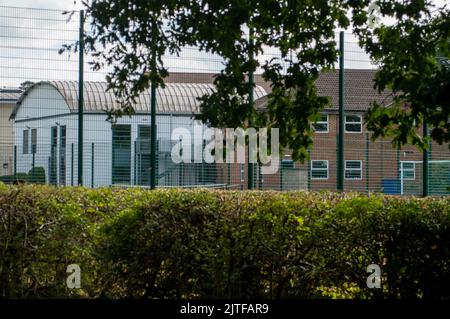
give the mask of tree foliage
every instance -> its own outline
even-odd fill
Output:
[[[392,136],[397,144],[413,143],[425,147],[428,141],[422,138],[422,133],[419,129],[425,122],[431,126],[431,137],[439,143],[448,143],[450,139],[450,68],[448,63],[450,56],[450,25],[449,10],[444,8],[435,8],[427,1],[378,1],[382,15],[396,21],[390,25],[381,25],[372,30],[367,27],[355,30],[363,46],[380,68],[375,80],[378,90],[391,89],[395,95],[393,104],[388,106],[374,104],[367,117],[368,128],[375,132],[375,137],[382,136]]]
[[[291,148],[295,159],[304,159],[312,142],[311,122],[329,102],[327,98],[318,96],[315,83],[319,73],[333,68],[338,56],[335,32],[338,28],[352,30],[358,37],[362,45],[381,69],[376,78],[376,86],[379,90],[390,89],[396,93],[393,106],[375,105],[368,117],[368,128],[375,131],[375,136],[394,135],[397,143],[411,142],[423,145],[422,140],[415,130],[425,121],[433,126],[432,136],[439,142],[449,141],[448,70],[436,57],[438,52],[448,58],[448,10],[432,15],[432,6],[426,1],[317,0],[289,1],[267,0],[263,1],[249,0],[230,1],[212,0],[152,1],[128,0],[93,0],[84,3],[90,23],[86,38],[86,50],[94,56],[93,69],[99,69],[109,65],[112,69],[106,80],[124,107],[117,114],[132,113],[132,104],[137,95],[148,88],[151,80],[164,87],[164,79],[168,74],[161,57],[166,53],[177,54],[187,45],[197,46],[201,50],[220,55],[224,60],[224,68],[215,78],[216,92],[202,98],[202,113],[200,118],[214,126],[235,127],[248,125],[280,129],[280,146]],[[258,69],[263,69],[263,78],[271,83],[272,89],[265,112],[259,112],[249,103],[248,94],[250,90],[247,75]],[[369,7],[373,2],[379,5],[383,16],[393,18],[394,24],[370,27]],[[281,51],[281,58],[264,61],[254,58],[267,47]]]

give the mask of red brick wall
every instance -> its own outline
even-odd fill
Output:
[[[423,157],[422,152],[414,146],[405,146],[398,150],[392,145],[391,141],[386,139],[370,140],[370,135],[363,125],[362,133],[345,133],[344,144],[344,160],[358,160],[362,162],[361,180],[344,179],[344,190],[366,191],[367,187],[371,191],[383,192],[383,180],[400,180],[399,169],[401,161],[422,161]],[[328,179],[324,180],[310,179],[310,190],[336,190],[337,186],[337,137],[338,117],[337,113],[330,113],[329,118],[329,128],[328,133],[314,133],[314,143],[311,152],[311,160],[328,160]],[[228,169],[230,170],[231,184],[236,185],[242,185],[242,189],[247,189],[248,181],[248,165],[244,164],[243,182],[241,178],[241,165],[237,164],[224,164],[218,166],[224,183],[227,183]],[[450,160],[450,155],[448,145],[439,145],[432,143],[430,160]],[[278,174],[262,176],[264,189],[280,189],[280,171]],[[422,168],[420,162],[416,166],[416,179],[408,184],[415,184],[416,192],[421,192],[422,180]],[[305,160],[305,163],[295,163],[295,168],[305,171],[309,170],[310,162]],[[258,188],[258,173],[255,169],[255,188]],[[363,114],[357,113],[347,112],[347,114]],[[367,148],[367,140],[369,136],[369,142]]]

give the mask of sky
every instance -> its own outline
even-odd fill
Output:
[[[74,10],[82,8],[81,1],[79,0],[76,1],[72,0],[0,0],[0,5],[5,6],[15,6],[19,7],[38,8],[52,9],[67,10]]]
[[[80,0],[0,0],[0,5],[9,6],[29,7],[36,8],[56,9],[65,10],[71,10],[80,9],[82,6]],[[431,2],[438,6],[441,6],[445,4],[450,4],[450,0],[432,0]]]
[[[25,81],[56,80],[77,80],[78,58],[76,54],[70,53],[59,54],[58,51],[62,45],[76,41],[78,34],[78,17],[73,17],[68,21],[67,16],[62,16],[61,11],[79,10],[82,6],[80,0],[17,0],[0,0],[0,87],[14,87]],[[188,48],[182,52],[180,57],[166,56],[165,63],[171,72],[193,72],[208,73],[220,71],[223,62],[219,57],[200,52],[194,48]],[[346,68],[356,68],[360,69],[373,68],[368,57],[358,45],[356,40],[349,32],[346,36]],[[86,57],[85,80],[90,81],[103,81],[107,71],[93,72],[88,65],[89,57]],[[277,56],[277,52],[268,48],[265,55],[258,57],[261,62],[272,57]],[[450,0],[433,0],[436,5],[450,4]]]

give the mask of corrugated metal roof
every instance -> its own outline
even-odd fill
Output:
[[[215,90],[214,85],[205,83],[167,83],[164,88],[157,88],[157,112],[161,114],[191,114],[200,112],[199,106],[200,102],[196,99],[206,94],[209,94]],[[101,112],[106,110],[117,109],[121,106],[116,100],[114,93],[111,91],[107,91],[107,82],[84,82],[84,110],[87,112]],[[72,112],[77,112],[78,108],[78,82],[74,81],[50,81],[36,83],[25,92],[19,100],[16,109],[13,113],[12,117],[14,117],[18,108],[29,91],[39,85],[48,84],[57,89],[66,101],[69,108]],[[150,102],[151,98],[150,89],[138,97],[134,108],[137,113],[145,113],[150,112]],[[256,86],[254,93],[256,99],[260,98],[266,95],[266,91],[260,86]]]
[[[22,92],[20,89],[12,88],[0,88],[0,103],[16,103],[18,100]]]

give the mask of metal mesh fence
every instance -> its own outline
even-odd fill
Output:
[[[77,11],[70,18],[61,11],[0,6],[0,180],[4,182],[24,182],[47,183],[59,186],[78,185],[78,137],[79,59],[75,53],[58,53],[63,44],[72,43],[78,39],[79,19]],[[320,94],[331,97],[331,103],[318,122],[313,124],[316,130],[309,160],[302,163],[293,161],[288,153],[280,160],[278,172],[264,176],[261,165],[242,163],[206,163],[202,156],[206,142],[203,137],[206,125],[197,123],[191,115],[199,110],[198,97],[212,90],[214,76],[223,66],[221,57],[204,53],[193,47],[186,47],[178,57],[168,56],[164,59],[170,73],[166,88],[157,90],[157,187],[195,188],[201,187],[245,190],[251,184],[255,189],[288,191],[293,190],[337,190],[338,122],[338,94],[339,78],[337,72],[321,75],[317,84]],[[423,195],[423,153],[413,146],[405,146],[397,150],[389,140],[372,141],[363,123],[364,116],[376,94],[373,88],[374,67],[350,33],[346,34],[345,51],[345,109],[344,162],[344,190],[402,195]],[[121,117],[115,125],[106,120],[105,110],[119,107],[110,91],[106,90],[105,76],[108,70],[92,71],[89,67],[90,57],[85,55],[84,68],[83,170],[83,185],[89,187],[111,186],[132,187],[150,187],[151,165],[150,93],[142,94],[135,106],[136,115]],[[428,194],[433,195],[450,195],[450,154],[448,146],[431,143],[428,155]],[[192,134],[192,145],[183,147],[181,151],[201,158],[201,162],[175,163],[172,152],[177,143],[173,135],[174,129],[184,129]],[[255,75],[255,100],[262,99],[270,92],[270,83],[265,82],[258,71]],[[258,59],[262,60],[281,57],[275,50],[268,48]],[[253,169],[253,183],[249,183],[249,168]]]

